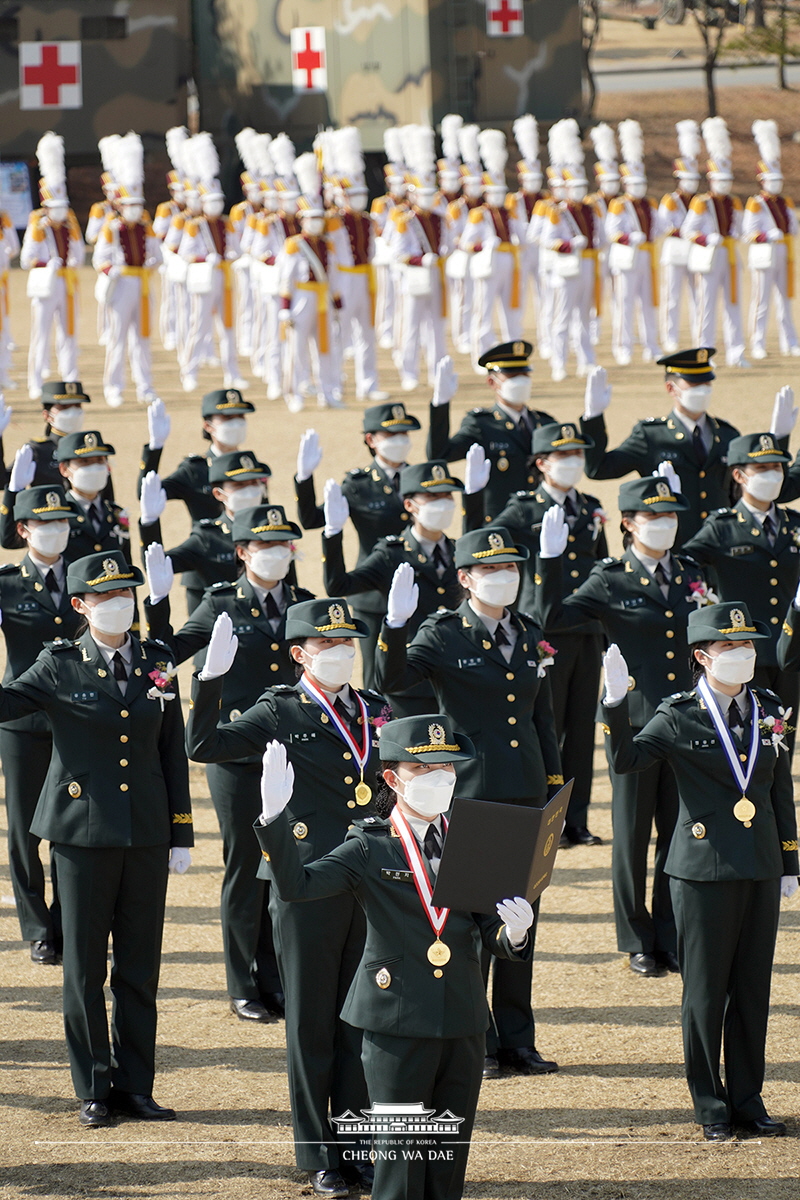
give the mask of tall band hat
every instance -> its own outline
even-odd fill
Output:
[[[484,167],[483,181],[487,192],[502,192],[504,198],[506,191],[506,180],[505,173],[508,156],[508,152],[505,133],[498,129],[484,129],[479,132],[478,139],[479,150]]]
[[[676,178],[681,179],[698,177],[700,173],[699,160],[702,150],[699,125],[695,120],[685,119],[676,123],[676,127],[678,146],[678,156],[673,162],[673,173]]]
[[[714,117],[703,120],[701,128],[703,137],[708,155],[707,174],[709,180],[720,179],[732,179],[732,147],[730,135],[724,117]]]
[[[36,154],[40,172],[39,189],[41,202],[44,208],[68,204],[64,158],[64,139],[50,130],[40,138],[36,148]]]
[[[759,154],[759,160],[757,177],[761,182],[767,179],[782,180],[783,176],[781,161],[781,147],[777,124],[773,119],[754,121],[751,128]]]
[[[167,184],[171,192],[180,194],[184,189],[184,181],[188,173],[184,159],[184,149],[189,137],[189,132],[186,126],[174,126],[166,131],[165,138],[167,153],[173,168],[167,174]]]
[[[465,124],[459,129],[458,136],[459,145],[462,162],[461,169],[462,183],[480,184],[482,180],[481,164],[478,138],[479,126],[475,124]]]
[[[619,157],[613,128],[605,122],[599,124],[589,131],[597,161],[594,167],[595,176],[600,184],[604,181],[618,181],[620,177],[618,162]]]
[[[141,138],[138,133],[132,131],[117,140],[112,154],[113,172],[120,204],[144,204],[144,151]]]
[[[219,157],[211,134],[205,130],[193,136],[187,150],[187,158],[198,184],[197,189],[201,197],[206,200],[217,199],[225,199],[219,178],[220,172]]]
[[[256,200],[260,195],[261,190],[258,164],[255,152],[255,142],[258,135],[252,127],[246,126],[235,135],[234,141],[244,169],[240,174],[240,180],[246,197],[252,201]]]
[[[461,162],[458,137],[458,132],[463,125],[463,117],[456,113],[450,113],[443,116],[441,123],[442,158],[438,159],[438,178],[439,184],[443,191],[457,191],[460,178],[460,168]]]
[[[325,213],[322,197],[322,178],[316,154],[307,152],[298,156],[294,162],[294,174],[297,179],[300,192],[300,198],[298,202],[298,210],[303,217],[324,217]]]
[[[532,114],[524,114],[513,122],[513,132],[521,157],[517,164],[517,171],[524,186],[525,182],[538,180],[537,187],[541,186],[542,174],[541,163],[539,157],[539,135],[537,119]]]
[[[405,165],[403,155],[403,144],[400,129],[396,126],[391,126],[384,130],[383,137],[384,150],[388,161],[384,168],[384,173],[387,184],[390,188],[402,186],[405,181]]]
[[[298,184],[294,172],[294,163],[297,156],[294,144],[286,133],[281,132],[273,139],[270,145],[270,152],[275,165],[276,174],[275,179],[275,189],[285,197],[295,199],[299,193]]]
[[[114,157],[116,146],[120,139],[120,135],[112,134],[99,139],[98,144],[102,167],[101,182],[104,194],[108,200],[112,200],[116,194],[115,167]]]
[[[620,169],[620,175],[625,183],[646,180],[646,176],[644,164],[644,140],[640,123],[633,119],[628,119],[619,123],[617,131],[623,159],[623,163]]]

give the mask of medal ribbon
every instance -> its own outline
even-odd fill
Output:
[[[390,821],[401,840],[405,857],[412,872],[417,892],[428,920],[438,940],[447,922],[450,912],[449,908],[436,909],[432,904],[432,892],[429,879],[423,863],[418,843],[404,815],[396,803],[389,816]],[[448,825],[446,818],[442,817],[443,830],[446,835]]]
[[[756,699],[751,689],[746,689],[751,702],[751,741],[745,773],[732,739],[731,733],[723,717],[721,710],[710,686],[705,678],[701,678],[697,686],[697,690],[703,698],[723,748],[734,778],[741,790],[742,796],[746,798],[746,792],[753,774],[760,750],[759,734]]]
[[[362,747],[360,749],[350,730],[330,703],[324,693],[303,674],[299,682],[300,687],[319,705],[328,716],[343,741],[350,747],[363,779],[363,773],[370,756],[371,744],[367,705],[357,691],[351,688],[351,693],[355,698],[360,709],[363,725]]]

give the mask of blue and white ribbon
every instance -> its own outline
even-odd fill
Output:
[[[704,701],[726,756],[733,776],[741,791],[744,799],[758,759],[760,748],[758,717],[758,708],[755,696],[751,689],[746,689],[751,705],[751,734],[750,749],[744,766],[741,761],[730,731],[712,689],[704,677],[697,683],[697,690]]]

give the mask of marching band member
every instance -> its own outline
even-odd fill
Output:
[[[661,312],[662,344],[667,353],[672,354],[679,349],[680,327],[684,295],[688,296],[690,323],[695,324],[695,277],[688,270],[689,242],[680,235],[692,198],[697,192],[700,180],[698,161],[702,149],[698,123],[693,120],[684,120],[677,123],[679,157],[673,162],[673,173],[678,182],[676,188],[663,196],[659,206],[659,216],[664,236],[661,253],[662,302],[660,306]]]

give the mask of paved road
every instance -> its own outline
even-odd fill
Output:
[[[694,64],[677,63],[673,65],[656,66],[644,60],[634,60],[621,67],[610,64],[596,65],[595,69],[598,91],[605,92],[670,90],[705,87],[705,77],[701,68]],[[724,64],[716,69],[716,82],[719,87],[734,86],[774,86],[776,81],[776,67],[772,65]],[[786,68],[787,82],[791,85],[800,84],[800,63],[794,63]]]

